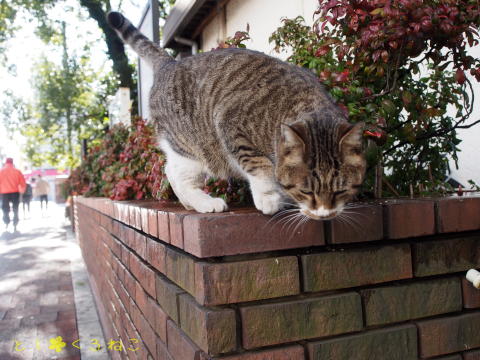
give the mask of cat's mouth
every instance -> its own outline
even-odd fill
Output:
[[[322,215],[316,214],[311,211],[307,209],[303,209],[299,211],[304,215],[312,219],[317,220],[330,220],[336,217],[339,213],[338,211],[334,210],[332,211],[328,214]]]

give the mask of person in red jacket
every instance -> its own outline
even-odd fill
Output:
[[[18,212],[20,197],[20,193],[24,192],[26,188],[26,183],[23,175],[19,170],[14,167],[12,158],[7,158],[4,166],[0,171],[0,193],[2,200],[3,219],[7,231],[10,220],[10,204],[12,204],[14,215],[13,222],[15,232],[19,221]]]

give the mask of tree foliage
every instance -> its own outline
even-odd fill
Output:
[[[34,80],[37,96],[31,116],[22,127],[22,131],[28,140],[27,151],[34,164],[40,164],[46,159],[51,165],[72,168],[79,164],[80,156],[80,145],[82,138],[88,138],[100,136],[103,130],[108,123],[106,106],[98,95],[103,92],[101,83],[95,79],[99,76],[83,62],[75,59],[68,59],[66,67],[58,65],[43,57],[37,65],[37,72]],[[42,150],[38,152],[40,143],[46,143]],[[92,85],[99,86],[94,91]]]
[[[61,61],[50,55],[39,59],[33,69],[33,84],[36,94],[35,103],[28,104],[18,96],[8,93],[2,108],[2,117],[10,130],[19,129],[27,136],[26,153],[34,166],[48,163],[54,166],[72,168],[79,164],[81,139],[93,140],[102,135],[107,122],[107,97],[113,94],[118,86],[128,87],[132,90],[134,101],[136,92],[135,69],[129,62],[122,42],[106,22],[105,15],[112,7],[110,0],[28,0],[15,0],[10,2],[0,1],[0,49],[4,48],[5,41],[14,35],[16,30],[16,20],[20,18],[31,21],[36,25],[35,34],[47,44],[54,54],[63,54]],[[90,59],[96,55],[91,53],[91,41],[86,34],[70,26],[70,37],[65,36],[65,27],[53,13],[58,14],[59,9],[70,16],[78,16],[82,22],[87,20],[86,13],[97,23],[104,36],[107,54],[112,61],[115,77],[101,69],[93,69]],[[169,6],[174,0],[160,1],[161,15],[165,17]],[[75,43],[76,50],[70,50],[68,44]],[[132,110],[136,111],[136,106],[132,105]],[[121,6],[122,0],[117,3]]]
[[[473,94],[470,80],[464,75],[467,71],[480,81],[480,60],[467,55],[467,47],[478,45],[478,27],[480,23],[480,9],[477,1],[461,1],[377,0],[372,1],[320,0],[314,28],[306,26],[302,18],[284,19],[283,24],[271,37],[278,51],[287,50],[291,52],[288,61],[312,69],[353,122],[363,121],[368,125],[366,134],[375,138],[382,147],[370,146],[368,152],[371,168],[380,162],[387,170],[385,179],[389,186],[388,192],[407,194],[412,186],[420,192],[439,190],[448,170],[448,157],[455,159],[460,141],[455,129],[471,127],[479,121],[467,122],[473,108]],[[373,170],[366,185],[373,188]]]

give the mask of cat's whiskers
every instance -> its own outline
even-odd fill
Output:
[[[365,219],[369,218],[369,216],[367,214],[360,212],[348,209],[349,210],[343,210],[342,214],[343,213],[350,215],[354,215],[358,217],[361,217]]]
[[[288,226],[286,230],[288,232],[291,226],[301,214],[298,211],[297,213],[291,214],[285,217],[286,221],[285,222],[282,226],[281,230],[283,231],[288,224]]]
[[[361,203],[348,203],[344,205],[345,210],[346,209],[350,209],[365,208],[371,208],[377,206],[377,204]]]
[[[284,217],[284,215],[293,213],[298,211],[298,209],[285,209],[283,210],[282,210],[273,215],[268,221],[262,228],[263,229],[264,228],[273,222],[272,226],[273,225],[275,225],[279,222],[278,221],[283,219]]]
[[[342,213],[336,218],[339,220],[341,219],[344,223],[349,225],[357,235],[364,235],[366,230],[362,229],[362,228],[361,224],[357,218],[356,220],[353,216],[346,213]]]
[[[294,216],[292,223],[291,221],[287,229],[287,233],[291,233],[290,234],[289,240],[290,239],[295,235],[298,224],[302,219],[304,215],[301,213],[297,213],[295,217]],[[294,225],[293,231],[291,231],[291,230]]]
[[[295,234],[298,228],[299,230],[304,224],[310,220],[311,219],[307,216],[303,214],[301,214],[300,220],[298,222],[293,231],[293,234]]]

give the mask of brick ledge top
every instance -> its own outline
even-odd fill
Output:
[[[112,220],[116,220],[179,248],[197,257],[202,258],[254,253],[333,244],[339,244],[398,239],[431,235],[443,233],[480,230],[480,194],[469,194],[468,196],[458,197],[407,199],[386,199],[375,202],[357,203],[354,208],[347,210],[343,219],[328,221],[310,221],[300,226],[291,218],[273,218],[262,214],[253,208],[235,208],[231,211],[223,213],[202,214],[185,210],[179,203],[163,202],[149,200],[135,201],[115,201],[105,198],[94,198],[76,197],[74,202],[94,209]]]

